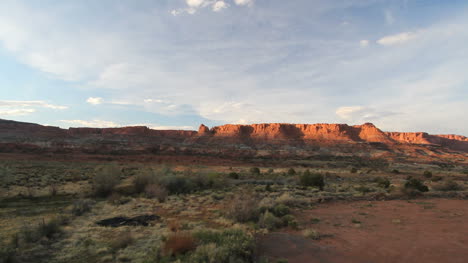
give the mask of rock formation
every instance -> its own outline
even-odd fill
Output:
[[[371,123],[352,126],[345,124],[296,124],[270,123],[246,125],[234,125],[230,124],[209,128],[202,124],[198,131],[166,130],[153,130],[143,126],[115,128],[75,128],[65,129],[28,123],[0,120],[0,152],[7,153],[11,152],[34,153],[42,152],[104,154],[168,154],[211,155],[232,158],[241,156],[286,157],[309,157],[324,155],[381,157],[390,158],[412,158],[417,161],[424,160],[438,160],[465,159],[468,152],[468,138],[460,135],[432,135],[423,132],[417,133],[383,132]]]

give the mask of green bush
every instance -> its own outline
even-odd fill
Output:
[[[189,257],[185,262],[191,262],[195,263],[204,262],[228,263],[235,262],[253,262],[254,252],[255,247],[254,238],[250,235],[239,229],[229,229],[222,231],[217,231],[207,230],[194,233],[193,236],[199,241],[199,245],[197,248]]]
[[[287,174],[291,176],[292,175],[296,175],[296,171],[292,168],[289,168],[287,172]]]
[[[157,180],[156,181],[157,178],[153,172],[152,170],[146,170],[136,175],[133,179],[133,183],[135,190],[136,193],[143,193],[148,185],[153,184],[155,184]]]
[[[375,180],[375,181],[379,187],[385,188],[386,189],[390,187],[391,183],[389,179],[388,178],[378,177]]]
[[[393,168],[392,173],[396,174],[400,174],[400,171],[396,169],[394,169]]]
[[[93,186],[94,192],[96,196],[105,197],[111,194],[116,186],[120,183],[120,178],[122,173],[119,167],[115,165],[110,165],[99,168],[93,179]]]
[[[258,219],[260,212],[259,204],[259,200],[257,196],[248,191],[243,191],[238,193],[232,198],[225,208],[227,217],[237,221],[243,223],[250,221],[255,221]]]
[[[443,177],[441,176],[433,176],[431,179],[432,182],[437,182],[443,180]]]
[[[249,168],[251,169],[249,170],[251,174],[255,175],[259,175],[260,173],[260,169],[257,167],[251,167],[253,168]]]
[[[18,262],[16,256],[16,251],[13,247],[9,246],[2,246],[4,247],[0,247],[0,262],[3,263],[14,263]]]
[[[423,176],[427,178],[431,178],[433,174],[432,173],[432,172],[426,170],[426,171],[423,172]]]
[[[322,191],[325,184],[323,175],[322,175],[318,173],[310,173],[309,169],[308,171],[307,169],[300,177],[300,184],[303,186],[310,186],[317,187]]]
[[[350,172],[353,173],[357,173],[358,169],[354,167],[352,168],[351,168]]]
[[[282,204],[277,204],[279,205],[274,206],[271,211],[274,215],[278,217],[282,217],[290,213],[290,211],[288,207],[286,205]]]
[[[291,227],[295,229],[298,228],[298,223],[296,219],[293,215],[288,215],[290,214],[286,215],[281,218],[283,226],[287,226]]]
[[[416,178],[409,178],[405,184],[404,187],[406,189],[412,189],[417,190],[421,192],[428,192],[429,190],[427,186],[423,184],[424,183],[420,180]]]
[[[260,216],[258,224],[261,228],[265,228],[271,230],[273,230],[283,225],[283,221],[272,213],[271,214],[268,210]]]
[[[239,179],[240,178],[239,174],[235,172],[232,172],[228,174],[228,177],[232,179]]]
[[[160,182],[162,186],[164,186],[170,194],[180,194],[189,193],[194,191],[196,187],[192,180],[188,178],[182,176],[178,176],[170,175],[172,176],[167,176],[162,178]]]

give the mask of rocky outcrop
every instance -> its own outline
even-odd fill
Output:
[[[431,145],[435,145],[458,151],[468,152],[468,138],[464,136],[458,135],[431,135],[427,133],[423,132],[408,133],[396,132],[387,132],[386,134],[392,139],[401,143],[416,144]]]
[[[0,120],[0,152],[39,153],[47,152],[60,153],[113,154],[123,155],[132,154],[209,155],[220,157],[239,158],[256,156],[281,158],[310,157],[323,155],[346,156],[358,156],[394,158],[407,158],[411,155],[415,160],[419,158],[434,159],[458,159],[465,158],[468,151],[468,138],[457,135],[433,135],[422,133],[383,132],[371,123],[352,126],[345,124],[300,124],[270,123],[246,125],[225,125],[209,128],[202,124],[198,131],[172,130],[155,130],[142,126],[115,128],[75,128],[65,129],[28,123]]]

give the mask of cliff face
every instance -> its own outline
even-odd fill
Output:
[[[354,126],[349,126],[345,124],[291,124],[274,123],[270,124],[234,125],[226,125],[214,127],[208,131],[204,130],[203,135],[217,137],[242,138],[249,138],[255,140],[264,140],[268,141],[275,140],[285,141],[294,140],[299,140],[319,142],[346,142],[350,143],[359,142],[370,142],[391,143],[395,142],[383,132],[370,123]]]
[[[387,135],[396,141],[404,143],[415,144],[419,144],[436,145],[450,149],[458,151],[468,152],[468,138],[464,136],[456,135],[432,135],[423,132],[409,133],[392,132],[388,132]]]
[[[412,155],[417,161],[422,155],[426,158],[451,158],[456,159],[465,158],[468,151],[468,138],[456,135],[432,135],[425,133],[414,133],[384,132],[370,123],[352,126],[345,124],[294,124],[272,123],[245,125],[224,125],[210,128],[202,124],[198,131],[167,130],[153,130],[143,126],[116,128],[75,128],[65,129],[28,123],[0,120],[0,152],[66,152],[112,154],[173,154],[210,155],[234,157],[245,156],[279,156],[279,154],[285,158],[294,157],[299,154],[303,157],[309,157],[323,154],[345,156],[382,156],[396,158],[405,158]],[[453,151],[460,152],[454,155]]]

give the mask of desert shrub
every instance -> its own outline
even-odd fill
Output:
[[[406,189],[412,189],[417,190],[421,192],[428,192],[429,190],[427,186],[423,184],[424,183],[420,180],[416,178],[409,178],[405,184],[404,187]]]
[[[80,216],[90,211],[91,211],[92,208],[94,204],[94,202],[90,200],[84,200],[80,199],[82,200],[77,200],[73,203],[72,208],[72,214],[76,216]]]
[[[27,243],[33,243],[38,241],[44,238],[51,239],[62,233],[62,226],[68,223],[68,218],[62,217],[58,217],[47,221],[44,220],[35,226],[27,225],[23,226],[20,230],[18,238],[22,240]]]
[[[255,175],[259,175],[260,173],[260,169],[257,167],[251,167],[253,168],[249,168],[251,169],[249,170],[251,174]]]
[[[437,182],[443,180],[443,177],[441,176],[433,176],[431,179],[432,182]]]
[[[132,232],[127,231],[127,232],[120,233],[115,237],[113,239],[110,244],[110,247],[114,250],[124,249],[125,248],[133,243],[134,243],[134,239],[131,233]]]
[[[165,242],[162,248],[162,251],[163,255],[169,256],[182,255],[194,250],[197,246],[195,238],[189,233],[183,232],[177,232],[179,233],[174,233],[169,236]]]
[[[163,201],[164,203],[167,198],[168,194],[168,192],[165,188],[160,185],[154,184],[150,184],[146,186],[145,190],[145,194],[147,198],[154,198],[158,199],[158,201],[162,203]]]
[[[3,263],[14,263],[18,262],[16,256],[16,251],[13,247],[9,246],[2,246],[4,247],[0,247],[0,262]]]
[[[311,171],[307,170],[300,176],[299,180],[301,185],[304,186],[309,186],[318,187],[322,191],[325,184],[323,175],[322,175],[318,173],[311,173],[309,172]]]
[[[423,172],[423,176],[427,178],[431,178],[433,174],[432,173],[431,171],[427,171],[427,170]]]
[[[271,213],[267,210],[266,212],[261,215],[259,219],[258,224],[261,228],[265,228],[271,230],[273,230],[277,228],[282,226],[283,221],[272,213]]]
[[[123,196],[119,194],[114,192],[107,198],[108,202],[115,205],[122,205],[127,203],[131,201],[131,198],[127,196]]]
[[[460,185],[456,182],[452,180],[449,180],[441,184],[434,186],[433,189],[439,191],[459,191],[464,189],[464,187]]]
[[[287,172],[287,174],[291,176],[291,175],[295,175],[296,173],[295,169],[291,168],[289,168]]]
[[[394,169],[393,168],[392,173],[396,174],[400,174],[400,171],[396,169]]]
[[[282,217],[290,213],[290,211],[288,207],[286,205],[282,204],[277,204],[279,205],[274,206],[271,211],[274,215],[278,217]]]
[[[287,215],[286,215],[281,218],[283,226],[288,226],[296,229],[298,226],[298,222],[294,216],[289,214]]]
[[[60,234],[62,231],[61,225],[62,226],[64,222],[60,218],[56,218],[47,222],[43,222],[39,225],[37,229],[39,237],[46,237],[49,239],[53,238],[55,235]]]
[[[304,229],[302,233],[304,237],[309,238],[315,240],[319,240],[321,237],[320,233],[317,230],[313,229]]]
[[[248,191],[243,191],[236,194],[229,202],[226,208],[226,216],[232,219],[241,223],[251,221],[257,221],[260,212],[258,205],[259,201],[257,197],[252,193]]]
[[[165,187],[169,194],[180,194],[193,192],[195,189],[195,185],[191,179],[182,176],[170,175],[172,176],[167,176],[162,178],[160,182],[161,185]]]
[[[274,169],[270,168],[267,170],[267,174],[273,174],[274,173]]]
[[[375,180],[375,181],[379,187],[385,188],[385,189],[389,188],[391,184],[389,179],[388,178],[378,177]]]
[[[152,170],[146,170],[141,173],[137,174],[133,179],[133,183],[136,193],[142,193],[144,192],[147,185],[156,183],[156,177]]]
[[[310,203],[309,202],[307,199],[303,198],[298,198],[286,192],[284,193],[276,199],[276,203],[281,204],[283,204],[289,207],[301,207],[306,205]]]
[[[199,244],[198,248],[193,253],[187,262],[199,263],[197,262],[216,263],[247,262],[252,262],[255,246],[254,240],[252,236],[239,229],[229,229],[222,231],[218,231],[206,230],[197,232],[193,235],[197,238]]]
[[[56,196],[58,192],[58,185],[54,183],[50,185],[49,188],[49,192],[50,196]]]
[[[366,186],[362,185],[361,186],[355,187],[355,190],[363,194],[370,193],[368,192],[372,192],[374,191],[370,188]]]
[[[96,195],[97,196],[103,197],[107,196],[113,192],[115,186],[119,184],[122,173],[119,167],[115,165],[111,165],[100,168],[97,172],[93,179],[93,188]]]
[[[353,173],[357,173],[358,169],[354,167],[352,168],[351,168],[350,172]]]
[[[235,172],[232,172],[228,174],[228,177],[232,179],[239,179],[240,178],[239,174]]]

